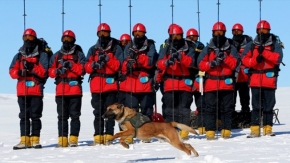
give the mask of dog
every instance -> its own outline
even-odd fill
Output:
[[[194,134],[199,135],[196,131],[190,127],[186,125],[175,122],[166,123],[164,122],[147,122],[143,124],[139,127],[135,125],[133,126],[129,120],[137,115],[137,121],[140,121],[140,113],[137,113],[135,109],[133,109],[126,107],[122,104],[115,103],[107,107],[107,109],[102,118],[111,119],[115,119],[119,124],[123,131],[115,134],[109,141],[113,141],[115,139],[120,137],[120,143],[123,147],[128,149],[129,145],[124,141],[128,137],[135,137],[142,140],[147,140],[153,137],[164,140],[169,143],[173,146],[180,150],[184,151],[187,155],[191,155],[191,151],[197,158],[199,155],[196,150],[189,144],[183,143],[176,129],[176,128],[187,131]]]

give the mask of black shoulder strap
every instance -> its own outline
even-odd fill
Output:
[[[275,51],[275,45],[277,40],[276,35],[272,34],[271,33],[272,38],[271,51]],[[255,48],[255,44],[253,43],[252,42],[251,48],[252,54],[254,49]]]
[[[276,35],[272,34],[271,33],[272,37],[272,40],[271,51],[275,51],[275,45],[277,40]]]
[[[112,38],[113,40],[111,49],[114,55],[117,50],[117,46],[119,45],[120,46],[121,45],[119,40],[118,40],[114,38]]]

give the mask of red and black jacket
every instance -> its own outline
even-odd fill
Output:
[[[177,50],[181,58],[179,61],[175,61],[174,65],[172,65],[168,67],[166,65],[166,61],[171,57],[170,50],[167,50],[163,49],[161,55],[160,53],[159,58],[157,64],[157,68],[161,70],[163,75],[164,85],[164,91],[166,92],[174,90],[192,92],[193,88],[193,84],[194,80],[192,79],[191,72],[191,68],[193,68],[194,64],[195,53],[193,48],[189,46],[187,42],[185,40],[184,46],[178,49]],[[163,48],[170,48],[170,44],[168,44],[168,46]]]
[[[258,40],[259,34],[252,42],[248,43],[243,52],[242,56],[242,63],[247,67],[249,67],[249,83],[250,87],[261,87],[277,89],[277,82],[278,72],[280,71],[279,67],[282,62],[283,56],[282,48],[279,44],[279,43],[275,41],[274,35],[271,35],[264,45],[263,43],[262,46],[264,46],[264,50],[262,54],[263,58],[262,62],[261,63],[257,63],[256,59],[259,54],[258,53],[258,48],[260,45],[259,38]]]
[[[98,40],[96,45],[92,46],[89,50],[87,54],[86,59],[85,69],[86,73],[90,74],[89,81],[90,79],[90,89],[91,93],[97,93],[104,92],[117,91],[118,89],[118,72],[120,65],[120,61],[122,57],[123,51],[122,53],[122,49],[118,44],[116,39],[112,38],[105,49],[102,48],[100,44],[100,40]],[[93,62],[98,62],[99,52],[105,53],[105,55],[109,57],[109,60],[107,61],[102,69],[93,69],[91,66]]]
[[[76,45],[69,51],[65,51],[63,48],[54,54],[50,60],[49,77],[54,78],[55,78],[56,90],[56,96],[60,96],[65,95],[65,96],[74,95],[82,95],[82,80],[85,73],[84,68],[85,61],[85,57],[81,50],[77,49],[78,45]],[[63,75],[57,75],[56,73],[58,68],[62,68],[62,62],[64,62],[67,61],[71,62],[72,66],[69,70],[68,68]]]
[[[16,79],[18,80],[16,90],[17,88],[17,96],[33,95],[34,96],[43,96],[43,92],[44,86],[45,83],[47,78],[48,62],[48,57],[46,53],[38,50],[38,46],[36,46],[32,53],[28,54],[25,52],[23,47],[20,48],[19,53],[16,54],[13,59],[10,65],[9,69],[9,73],[12,79]],[[27,71],[26,76],[21,76],[20,77],[19,72],[24,69],[24,62],[29,62],[34,64],[33,69],[29,71]]]
[[[125,80],[121,81],[120,84],[120,90],[122,91],[136,93],[147,93],[154,92],[153,84],[153,80],[156,67],[155,66],[158,54],[156,51],[155,44],[154,46],[154,41],[146,38],[142,46],[142,47],[139,48],[135,45],[134,40],[129,44],[125,47],[124,53],[125,57],[127,55],[126,59],[123,61],[122,66],[122,75],[125,76]],[[133,67],[131,73],[127,66],[128,63],[130,58],[127,54],[128,54],[130,50],[134,50],[137,55],[136,59],[134,61]]]
[[[237,64],[240,59],[240,58],[235,47],[229,44],[229,43],[228,39],[221,48],[217,48],[214,44],[212,38],[208,46],[206,46],[200,54],[198,61],[199,68],[200,70],[205,72],[206,74],[206,78],[204,86],[204,91],[206,92],[220,90],[234,90],[234,82],[235,78],[234,73],[236,69],[239,69],[238,64]],[[221,65],[211,68],[210,65],[211,61],[215,60],[218,52],[224,52],[225,56],[226,56],[223,60],[221,64]]]

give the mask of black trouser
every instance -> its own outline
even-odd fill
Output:
[[[136,109],[137,112],[141,112],[142,114],[147,116],[152,120],[153,109],[154,101],[154,93],[132,93],[132,97],[130,92],[127,92],[126,94],[126,98],[125,105],[128,107]],[[141,111],[139,111],[139,108],[141,108]],[[139,105],[140,103],[140,107]]]
[[[80,128],[81,123],[79,118],[81,115],[82,95],[75,95],[73,96],[56,96],[55,99],[57,105],[58,121],[58,135],[61,136],[67,137],[68,135],[68,127],[69,129],[68,121],[69,117],[71,118],[70,127],[70,135],[77,136],[79,136]],[[63,104],[62,102],[63,100]]]
[[[201,93],[197,91],[193,92],[193,95],[195,100],[195,104],[197,108],[198,113],[197,118],[197,123],[198,127],[204,127],[205,125],[205,109],[206,105],[205,101],[204,97],[205,99],[204,95],[202,96],[201,97]]]
[[[232,111],[234,110],[233,101],[233,91],[217,91],[212,91],[210,92],[205,92],[205,101],[206,105],[205,112],[205,123],[206,131],[214,131],[216,130],[217,116],[216,118],[217,108],[217,99],[219,104],[218,109],[220,109],[221,118],[222,124],[222,129],[224,129],[231,130],[232,116]]]
[[[21,136],[40,136],[40,131],[42,127],[42,124],[40,118],[42,117],[43,105],[43,96],[35,96],[27,95],[26,98],[26,108],[25,105],[25,96],[18,96],[18,102],[20,110],[19,116],[20,120],[20,130]],[[30,123],[30,118],[31,120],[31,124]],[[31,126],[31,128],[30,129],[30,124]],[[30,133],[31,130],[31,135]]]
[[[125,105],[126,96],[126,92],[122,91],[118,91],[118,103],[121,104]]]
[[[248,82],[239,82],[235,84],[234,101],[235,107],[236,105],[237,92],[239,92],[240,101],[241,107],[242,112],[250,112],[250,106],[249,108],[250,102],[250,94],[249,89]]]
[[[166,117],[166,122],[170,122],[175,121],[183,124],[190,125],[190,114],[191,110],[190,107],[193,101],[192,93],[191,92],[181,91],[168,91],[170,92],[165,92],[163,96],[166,107],[167,107],[165,111]],[[173,107],[173,103],[174,101],[174,105]]]
[[[164,82],[162,82],[164,81],[160,82],[160,91],[162,95],[161,99],[162,105],[162,115],[165,120],[166,118],[166,112],[165,114],[166,105],[165,104],[163,94],[164,96]]]
[[[94,127],[95,131],[94,136],[99,135],[107,134],[114,135],[114,132],[115,120],[111,119],[108,119],[105,124],[103,117],[102,119],[102,116],[105,112],[108,106],[113,104],[117,102],[118,101],[117,96],[118,91],[111,91],[113,92],[97,93],[92,93],[92,95],[91,104],[94,109],[93,113],[95,117],[94,122]],[[105,128],[105,133],[104,130],[104,126]]]
[[[255,87],[254,89],[252,86],[251,90],[252,96],[252,109],[251,121],[251,125],[258,125],[260,124],[259,117],[259,110],[261,107],[261,112],[263,115],[263,126],[268,125],[272,126],[273,124],[273,109],[275,105],[276,101],[275,97],[275,93],[276,89],[264,88]],[[261,89],[261,93],[260,91]]]

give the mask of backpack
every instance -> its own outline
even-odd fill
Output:
[[[48,45],[48,44],[44,38],[40,38],[37,40],[37,44],[39,49],[40,54],[41,52],[45,52],[47,54],[48,60],[49,62],[50,60],[50,59],[53,55],[53,53],[51,49]]]

